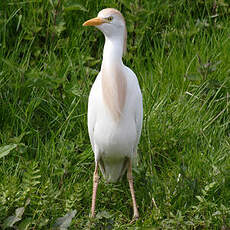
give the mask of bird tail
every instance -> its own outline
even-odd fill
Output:
[[[114,183],[120,180],[126,171],[128,166],[128,158],[124,158],[124,161],[118,161],[112,162],[110,161],[106,162],[100,161],[99,165],[104,178],[108,182]]]

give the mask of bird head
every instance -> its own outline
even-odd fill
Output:
[[[121,13],[117,10],[112,8],[107,8],[102,10],[98,13],[97,17],[90,19],[83,23],[83,26],[94,26],[103,32],[103,33],[107,38],[111,39],[120,37],[125,40],[124,41],[124,45],[123,54],[126,50],[126,43],[127,35],[126,26],[124,18]]]

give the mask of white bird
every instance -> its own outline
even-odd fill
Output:
[[[98,165],[104,177],[109,182],[117,182],[127,170],[127,176],[130,188],[134,211],[133,220],[138,219],[139,215],[136,202],[133,185],[132,168],[132,162],[137,152],[137,148],[141,133],[143,116],[142,95],[137,78],[133,71],[123,64],[122,58],[126,48],[126,44],[127,34],[125,21],[123,16],[118,10],[111,8],[107,8],[100,11],[97,17],[86,21],[82,26],[94,26],[103,32],[105,39],[101,69],[91,89],[88,104],[88,130],[92,147],[95,157],[95,169],[93,179],[93,193],[92,198],[91,217],[95,216],[96,195],[99,177],[98,176]]]

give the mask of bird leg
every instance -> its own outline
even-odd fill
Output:
[[[96,161],[95,169],[93,177],[93,189],[92,200],[91,213],[91,217],[94,218],[95,216],[95,210],[96,200],[96,196],[98,184],[99,179],[98,172],[98,164]]]
[[[129,163],[129,164],[127,172],[127,177],[129,184],[132,200],[133,206],[134,216],[133,214],[133,219],[131,223],[138,219],[139,217],[139,213],[137,207],[135,196],[133,184],[132,168],[132,162],[130,158]]]

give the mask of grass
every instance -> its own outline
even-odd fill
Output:
[[[66,1],[4,1],[0,3],[0,159],[0,228],[33,229],[61,229],[60,225],[67,221],[70,225],[66,224],[63,229],[123,229],[130,227],[156,229],[230,229],[230,210],[229,206],[230,194],[230,121],[229,117],[230,103],[230,65],[229,52],[230,48],[229,5],[227,1],[149,1],[127,1],[123,0],[114,2],[104,0],[99,3],[64,0]],[[89,219],[91,200],[94,159],[87,132],[87,101],[90,88],[100,68],[104,40],[102,34],[94,29],[85,29],[81,25],[87,19],[95,16],[99,10],[106,7],[114,7],[122,10],[127,21],[128,33],[128,52],[124,59],[124,63],[134,70],[138,77],[142,90],[144,106],[144,119],[142,135],[139,147],[138,165],[134,170],[136,195],[141,218],[132,225],[128,224],[132,217],[132,203],[126,179],[116,185],[108,184],[100,180],[97,199],[97,217],[93,221]]]

